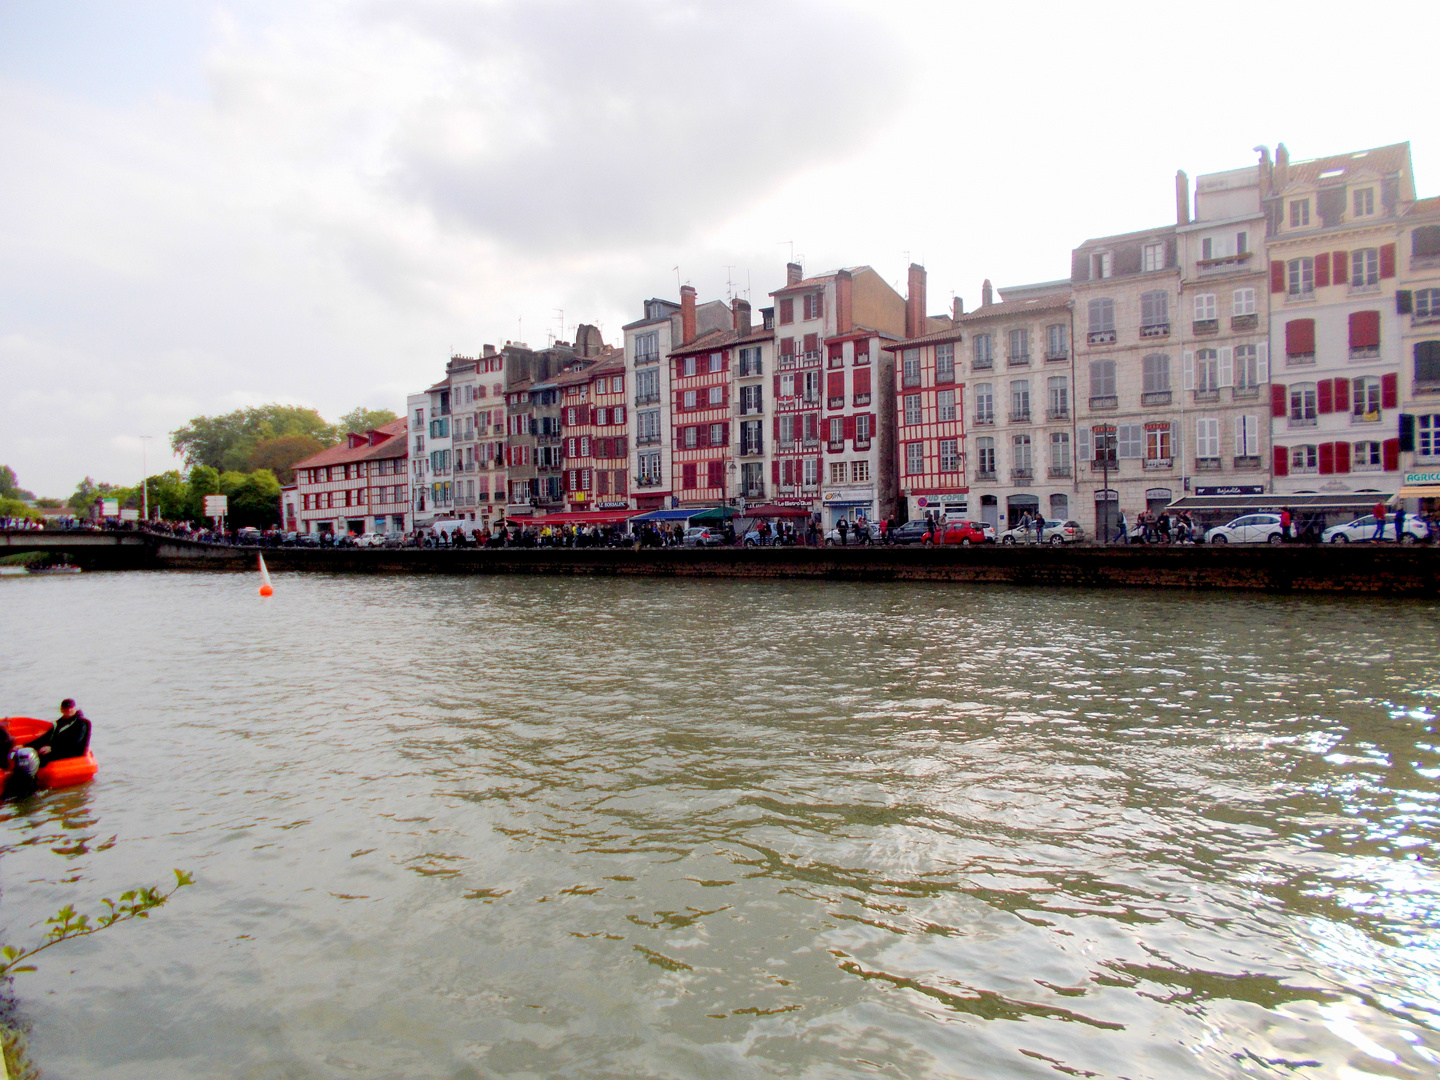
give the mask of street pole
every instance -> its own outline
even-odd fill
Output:
[[[142,523],[148,521],[148,468],[146,454],[147,447],[146,443],[154,436],[139,436],[142,443]]]

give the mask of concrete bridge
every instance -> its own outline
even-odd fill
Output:
[[[0,555],[26,550],[54,552],[89,570],[195,569],[253,571],[260,551],[271,570],[386,575],[413,573],[464,575],[525,574],[663,577],[766,578],[888,582],[980,583],[1030,587],[1232,589],[1278,593],[1440,598],[1440,548],[1349,546],[1165,547],[1126,546],[890,548],[534,549],[521,548],[443,549],[341,549],[229,547],[134,532],[111,533],[0,531]]]

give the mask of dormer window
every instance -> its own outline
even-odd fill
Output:
[[[1353,216],[1357,217],[1370,216],[1374,215],[1374,188],[1365,188],[1352,191]]]
[[[1290,217],[1289,224],[1291,228],[1304,228],[1310,225],[1310,200],[1306,199],[1294,199],[1289,203]]]
[[[1096,252],[1091,255],[1091,277],[1097,280],[1112,277],[1112,254],[1108,252]]]
[[[1163,242],[1144,244],[1142,251],[1142,265],[1144,273],[1163,270],[1165,263],[1164,246]]]
[[[806,321],[823,317],[823,302],[824,296],[823,292],[806,294],[803,298],[803,316]]]

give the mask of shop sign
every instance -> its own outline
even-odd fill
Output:
[[[1403,486],[1415,486],[1440,485],[1440,471],[1433,470],[1405,472]]]
[[[627,509],[629,504],[625,501],[604,501],[596,503],[597,509]]]
[[[1094,497],[1096,502],[1110,502],[1119,500],[1118,490],[1110,489],[1098,489],[1095,493]]]
[[[114,517],[118,515],[119,511],[119,505],[118,500],[102,500],[102,515],[108,517]]]
[[[1264,493],[1264,485],[1232,485],[1228,486],[1197,486],[1194,493],[1198,496],[1222,496],[1259,495]]]
[[[836,490],[828,491],[823,494],[823,501],[827,503],[837,501],[856,502],[874,500],[874,490],[872,486],[871,487],[857,488],[847,491]]]

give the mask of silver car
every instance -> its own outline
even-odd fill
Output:
[[[1087,538],[1084,529],[1078,521],[1071,519],[1044,519],[1040,541],[1054,546],[1082,542]],[[1028,526],[1018,526],[1000,534],[999,543],[1006,545],[1036,543],[1035,527],[1033,523]]]

